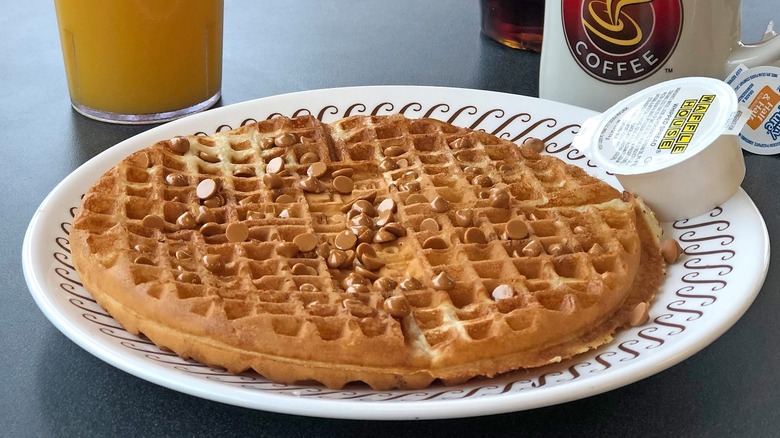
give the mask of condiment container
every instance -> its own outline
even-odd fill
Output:
[[[745,164],[737,135],[747,119],[747,111],[739,107],[734,90],[723,81],[701,77],[691,77],[664,82],[638,92],[622,100],[603,113],[585,121],[573,142],[573,146],[579,149],[599,167],[615,175],[624,189],[641,197],[661,221],[673,221],[694,217],[707,212],[729,199],[738,189],[745,175]]]
[[[734,89],[739,103],[749,108],[750,116],[745,126],[739,134],[739,138],[743,149],[752,153],[763,155],[769,155],[780,154],[780,67],[774,66],[761,66],[750,68],[741,65],[725,80]]]

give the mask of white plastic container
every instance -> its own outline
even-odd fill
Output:
[[[748,114],[739,107],[734,90],[723,81],[707,78],[695,77],[667,81],[641,91],[619,102],[607,111],[584,122],[580,131],[573,141],[573,146],[582,151],[598,166],[607,171],[615,174],[624,189],[641,197],[662,221],[673,221],[694,217],[707,212],[729,199],[738,189],[745,175],[745,164],[737,135],[744,124]]]
[[[743,149],[752,153],[763,155],[771,155],[780,154],[780,67],[772,66],[760,66],[749,69],[742,64],[725,80],[734,89],[740,104],[745,106],[750,110],[751,114],[745,126],[739,134],[739,138]]]

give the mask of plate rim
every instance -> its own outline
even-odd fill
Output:
[[[264,392],[262,397],[242,391],[231,397],[208,391],[210,387],[221,388],[221,382],[207,382],[195,376],[179,372],[173,380],[165,380],[166,373],[150,373],[135,365],[135,361],[104,347],[97,341],[83,335],[47,295],[40,279],[34,275],[34,232],[42,223],[46,207],[50,206],[55,195],[88,169],[116,155],[123,157],[134,150],[130,145],[138,142],[138,149],[150,142],[145,139],[174,128],[184,120],[194,123],[201,119],[218,121],[222,113],[260,106],[267,100],[296,98],[314,93],[354,92],[365,89],[393,92],[399,89],[412,90],[463,92],[489,95],[496,94],[519,100],[541,101],[556,107],[575,109],[585,115],[594,111],[532,97],[492,91],[463,88],[395,85],[380,86],[329,88],[295,92],[249,100],[217,108],[156,127],[122,141],[98,154],[67,175],[44,199],[36,210],[25,233],[22,250],[24,276],[31,293],[38,306],[59,331],[88,352],[105,362],[134,376],[175,391],[210,400],[242,407],[282,413],[327,418],[400,420],[409,419],[459,418],[497,414],[554,405],[603,393],[641,380],[668,368],[695,354],[713,342],[735,324],[748,309],[761,289],[769,268],[770,243],[765,221],[752,199],[741,187],[735,197],[742,197],[761,226],[761,238],[764,244],[762,259],[764,263],[750,288],[741,287],[749,292],[749,299],[743,301],[740,309],[730,314],[727,322],[718,325],[718,330],[708,331],[705,336],[698,338],[697,349],[680,342],[664,349],[669,358],[650,367],[644,362],[633,363],[611,371],[608,383],[574,397],[563,394],[571,392],[582,393],[582,387],[593,386],[593,381],[586,379],[541,389],[542,395],[529,404],[515,392],[466,400],[461,399],[382,403],[360,403],[357,410],[322,409],[322,405],[356,405],[348,400],[296,397]],[[465,404],[469,406],[468,413],[452,409],[453,404]]]

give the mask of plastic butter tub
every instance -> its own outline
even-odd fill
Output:
[[[671,80],[643,90],[619,102],[602,114],[586,120],[573,142],[573,146],[580,150],[601,168],[615,175],[624,189],[641,197],[662,221],[673,221],[694,217],[707,212],[729,199],[738,189],[745,175],[745,164],[737,135],[747,119],[748,113],[740,108],[734,90],[723,81],[707,78],[694,77]]]
[[[772,66],[761,66],[748,69],[745,65],[741,65],[725,80],[735,91],[739,103],[749,108],[750,116],[746,124],[739,134],[742,148],[752,153],[764,155],[780,154],[780,67]]]

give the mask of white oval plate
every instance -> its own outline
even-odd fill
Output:
[[[352,114],[383,114],[401,112],[410,117],[430,116],[462,126],[481,129],[518,142],[529,136],[544,138],[548,152],[579,166],[617,186],[617,180],[596,168],[570,145],[580,123],[594,113],[580,108],[522,96],[475,90],[430,87],[376,86],[309,91],[254,100],[201,113],[150,130],[107,149],[69,175],[45,199],[31,221],[24,240],[23,265],[28,286],[40,309],[59,330],[93,355],[133,375],[183,393],[230,404],[269,411],[321,417],[363,419],[408,419],[476,416],[529,409],[579,399],[626,385],[664,370],[703,349],[733,325],[752,303],[763,283],[769,264],[769,241],[763,218],[744,190],[712,212],[690,220],[663,224],[665,233],[678,239],[687,253],[668,270],[668,276],[651,307],[649,323],[620,332],[611,344],[561,363],[529,371],[519,371],[491,379],[477,379],[452,388],[436,385],[418,391],[376,391],[357,385],[334,391],[322,387],[275,384],[253,374],[237,376],[165,353],[146,340],[129,334],[98,306],[81,284],[70,262],[68,232],[74,212],[81,197],[98,176],[132,152],[162,139],[181,134],[219,131],[280,114],[291,116],[311,113],[328,122]]]

